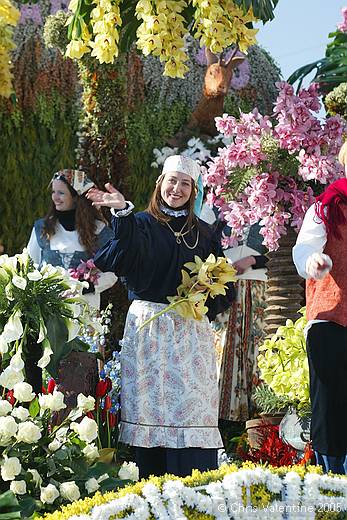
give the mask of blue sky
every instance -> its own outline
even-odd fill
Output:
[[[280,0],[275,10],[275,19],[261,26],[257,36],[258,43],[268,50],[281,68],[284,79],[287,79],[290,74],[299,67],[314,61],[324,56],[326,46],[328,42],[328,34],[336,29],[336,24],[342,20],[341,8],[347,5],[347,1],[331,0]]]

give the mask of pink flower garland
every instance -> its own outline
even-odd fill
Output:
[[[219,208],[220,216],[232,229],[231,237],[223,237],[223,245],[228,248],[241,240],[246,227],[259,221],[262,227],[261,232],[264,238],[263,244],[270,250],[277,250],[280,237],[286,233],[286,226],[290,225],[299,231],[305,212],[314,201],[313,191],[310,186],[306,187],[303,181],[314,181],[321,184],[327,184],[344,175],[344,171],[336,157],[343,140],[343,134],[346,130],[346,123],[339,116],[331,117],[322,122],[314,115],[320,108],[317,86],[313,84],[307,89],[302,89],[296,96],[292,86],[284,82],[276,83],[279,90],[279,94],[274,106],[273,117],[263,116],[255,109],[249,114],[241,113],[239,120],[226,114],[216,119],[216,128],[227,137],[232,137],[232,144],[218,150],[218,155],[209,162],[204,177],[205,184],[209,187],[208,202]],[[292,155],[297,162],[297,170],[295,177],[281,173],[279,164],[274,165],[273,155],[270,156],[265,143],[270,140],[276,152],[286,151],[288,161]],[[233,174],[239,173],[243,170],[253,175],[246,188],[234,198],[229,183]]]

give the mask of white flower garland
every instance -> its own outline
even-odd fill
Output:
[[[147,520],[151,514],[158,520],[183,520],[187,518],[182,507],[187,506],[197,511],[211,515],[217,520],[280,520],[315,520],[316,511],[329,512],[336,512],[347,511],[347,478],[313,474],[307,474],[303,481],[297,473],[290,471],[283,477],[267,469],[258,468],[254,469],[243,469],[225,476],[222,481],[211,483],[205,486],[193,487],[186,487],[181,480],[164,482],[162,491],[152,483],[146,483],[142,490],[142,496],[134,494],[129,494],[105,504],[95,506],[89,514],[71,516],[68,520],[108,520],[114,515],[131,508],[133,512],[124,517],[124,520]],[[263,508],[252,506],[250,487],[254,485],[264,485],[270,492],[281,496],[281,500],[275,500]],[[323,491],[330,491],[337,492],[340,496],[326,496]],[[243,499],[243,490],[246,490],[246,505]]]

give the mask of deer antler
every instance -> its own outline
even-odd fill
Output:
[[[207,65],[212,65],[210,64],[216,63],[218,62],[218,58],[209,48],[205,47],[205,54],[207,62]]]

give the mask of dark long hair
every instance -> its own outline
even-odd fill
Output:
[[[148,206],[145,211],[153,216],[159,222],[163,224],[169,222],[173,218],[161,211],[160,206],[166,205],[161,196],[161,186],[163,181],[164,175],[162,175],[155,187],[154,191],[149,202]],[[195,185],[193,179],[191,179],[192,185],[192,189],[190,197],[188,201],[185,206],[188,211],[188,228],[191,232],[193,225],[197,225],[197,220],[194,211],[194,207],[196,194],[196,190]]]
[[[65,181],[64,181],[76,203],[75,226],[81,243],[87,250],[88,254],[93,255],[97,249],[97,237],[96,233],[97,225],[97,220],[106,222],[100,211],[98,211],[84,195],[78,195],[76,191]],[[44,219],[44,223],[42,233],[43,236],[49,239],[56,233],[56,227],[58,219],[58,214],[53,201],[51,207]]]

